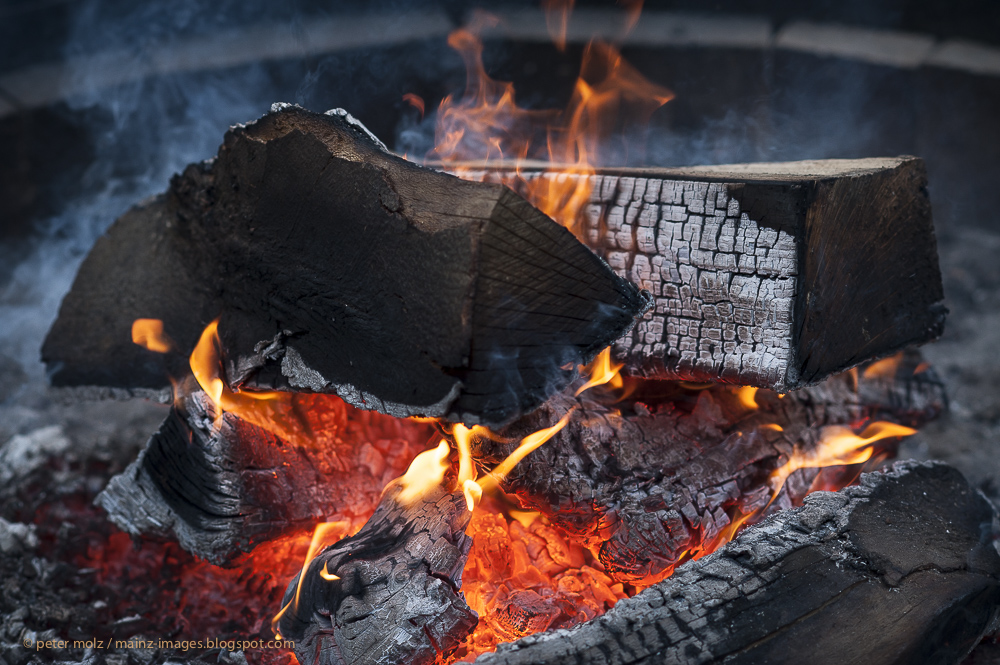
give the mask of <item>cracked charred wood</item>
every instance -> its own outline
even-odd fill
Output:
[[[452,494],[439,488],[408,504],[400,501],[401,484],[394,483],[387,488],[373,516],[357,534],[324,549],[288,587],[278,625],[282,638],[294,640],[298,662],[311,665],[388,665],[398,663],[428,665],[455,649],[473,629],[479,620],[459,592],[462,571],[472,542],[465,532],[471,517],[461,490]]]
[[[908,157],[646,169],[606,169],[591,177],[591,200],[578,223],[578,236],[622,276],[654,294],[655,308],[615,345],[615,356],[635,376],[747,384],[783,392],[816,383],[827,376],[940,336],[946,313],[923,160]],[[516,184],[510,172],[474,172],[470,176]],[[523,179],[565,177],[557,171],[522,171]]]
[[[279,105],[255,123],[230,128],[215,159],[192,165],[172,180],[169,191],[129,211],[101,238],[85,261],[43,346],[53,385],[156,390],[184,372],[181,363],[208,322],[220,316],[221,349],[229,387],[334,393],[356,406],[398,416],[418,415],[497,425],[530,410],[574,377],[565,367],[586,360],[623,334],[650,305],[650,297],[615,273],[567,231],[503,185],[467,182],[395,157],[355,119],[341,109],[318,115],[289,105]],[[129,329],[136,318],[160,318],[181,352],[174,361],[132,344]]]
[[[301,395],[295,407],[302,416],[300,427],[318,432],[307,446],[293,445],[266,430],[227,412],[217,421],[215,407],[205,393],[196,391],[179,400],[136,460],[124,472],[112,478],[96,500],[117,526],[131,535],[177,540],[185,550],[215,563],[224,563],[268,540],[297,529],[306,529],[321,521],[343,521],[358,528],[377,505],[383,485],[404,472],[413,458],[425,447],[433,431],[429,426],[353,409],[331,395]]]
[[[994,546],[996,523],[992,507],[955,469],[939,463],[897,462],[889,472],[863,474],[861,484],[834,493],[818,492],[807,497],[802,508],[781,512],[741,533],[735,540],[714,553],[680,567],[673,576],[616,605],[603,616],[576,627],[522,638],[476,660],[481,665],[573,664],[604,665],[661,663],[698,664],[788,663],[957,664],[975,646],[1000,609],[1000,559]]]
[[[570,410],[575,410],[564,430],[522,460],[500,484],[505,491],[516,495],[524,507],[541,512],[559,529],[596,551],[607,573],[617,581],[645,586],[669,575],[680,561],[710,544],[736,520],[795,505],[816,481],[822,486],[819,469],[808,465],[789,475],[774,499],[775,471],[796,454],[799,458],[818,452],[826,426],[848,426],[875,417],[918,425],[937,416],[944,409],[943,390],[926,371],[920,371],[920,391],[910,385],[915,377],[901,378],[896,386],[882,377],[853,371],[830,378],[822,384],[785,395],[759,390],[749,406],[738,390],[721,384],[690,387],[678,382],[639,381],[632,396],[620,403],[603,402],[600,391],[589,391],[574,399],[567,392],[551,399],[537,411],[501,430],[496,440],[478,436],[473,441],[473,453],[481,470],[487,472],[508,456],[525,435],[553,425]],[[898,439],[892,437],[876,444],[875,452],[893,455]],[[900,362],[896,369],[904,375],[913,365]],[[811,466],[837,465],[834,460]],[[827,473],[848,472],[839,467]]]

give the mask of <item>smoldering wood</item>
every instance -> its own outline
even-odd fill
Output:
[[[746,663],[959,663],[982,637],[1000,609],[1000,559],[995,548],[996,516],[988,502],[954,469],[940,463],[897,462],[888,473],[863,474],[861,484],[836,493],[820,492],[808,496],[802,508],[784,511],[741,533],[735,540],[714,553],[680,567],[673,576],[618,604],[602,616],[573,628],[529,636],[476,659],[480,665],[561,664]]]
[[[397,663],[430,664],[455,649],[474,628],[478,619],[460,594],[461,576],[472,540],[464,533],[472,515],[461,491],[450,493],[438,488],[408,506],[398,501],[401,485],[389,485],[374,515],[357,534],[330,546],[316,556],[305,571],[296,603],[299,575],[289,585],[283,602],[289,607],[279,616],[280,635],[295,642],[295,652],[300,662],[316,665],[389,665]]]
[[[210,320],[220,316],[221,348],[230,387],[335,393],[356,406],[399,416],[419,415],[498,425],[534,407],[573,378],[567,367],[586,360],[624,333],[650,304],[648,296],[619,276],[568,232],[502,185],[467,182],[398,158],[342,109],[320,114],[280,104],[257,122],[229,129],[216,159],[190,166],[172,180],[168,191],[121,216],[87,257],[42,348],[54,385],[158,389],[166,387]],[[179,353],[166,358],[131,344],[130,328],[136,318],[161,318]]]
[[[217,422],[215,406],[204,392],[195,390],[176,402],[159,430],[150,439],[138,457],[124,472],[112,478],[96,500],[116,525],[129,534],[145,538],[176,539],[185,550],[214,563],[223,564],[263,543],[295,530],[311,528],[320,521],[343,521],[359,527],[376,507],[383,485],[404,472],[412,458],[424,448],[432,429],[412,423],[395,423],[377,414],[360,414],[360,423],[351,423],[344,411],[351,409],[332,396],[303,396],[301,429],[318,431],[316,437],[293,444],[228,412]]]
[[[473,443],[474,457],[484,473],[506,458],[525,435],[553,425],[570,410],[575,410],[566,427],[519,463],[501,484],[502,489],[517,496],[524,507],[543,513],[557,529],[595,549],[608,575],[619,582],[647,584],[667,576],[681,560],[712,542],[734,519],[791,507],[807,493],[820,470],[802,469],[792,474],[772,502],[771,474],[795,452],[816,451],[824,426],[861,424],[872,418],[918,426],[939,415],[947,407],[943,387],[930,369],[911,374],[919,364],[919,353],[912,352],[896,366],[899,380],[852,371],[833,377],[818,385],[784,395],[762,390],[755,394],[758,410],[744,406],[733,388],[719,384],[691,388],[678,382],[642,381],[634,394],[622,403],[610,403],[597,388],[575,398],[568,392],[552,398],[537,411],[502,430],[497,440],[477,436]],[[896,438],[877,444],[875,449],[894,456]]]
[[[614,346],[615,355],[632,375],[752,385],[783,392],[815,383],[832,374],[941,336],[946,313],[923,160],[911,157],[643,169],[602,169],[591,177],[591,200],[578,223],[578,236],[622,276],[654,294],[655,308]],[[476,165],[465,165],[466,177],[518,184],[512,172],[476,170]],[[530,166],[520,170],[523,179],[576,177],[541,166],[533,173]]]

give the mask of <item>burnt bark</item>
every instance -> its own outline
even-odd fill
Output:
[[[399,416],[419,415],[498,425],[530,410],[573,378],[563,367],[582,362],[623,334],[649,305],[649,297],[619,276],[568,232],[504,186],[469,182],[408,162],[392,154],[356,120],[341,110],[318,114],[285,105],[251,124],[230,129],[215,160],[193,165],[173,179],[168,192],[128,212],[100,239],[84,264],[42,349],[55,385],[161,389],[191,350],[208,321],[220,316],[221,349],[229,387],[335,393],[356,406]],[[136,318],[160,318],[181,352],[171,360],[131,344],[130,327]]]
[[[762,390],[754,395],[758,407],[747,407],[733,388],[717,384],[708,387],[672,382],[642,382],[630,398],[613,404],[598,388],[573,399],[567,392],[553,398],[534,413],[501,430],[499,439],[476,437],[473,453],[481,470],[486,473],[508,456],[526,434],[551,426],[571,410],[575,410],[566,427],[519,463],[500,485],[528,508],[542,512],[559,530],[597,550],[607,573],[616,581],[646,585],[668,576],[677,564],[710,544],[735,520],[795,505],[809,490],[820,469],[806,467],[791,474],[775,498],[773,472],[793,455],[817,450],[825,426],[860,426],[873,417],[917,426],[938,415],[946,406],[943,388],[930,369],[913,376],[914,354],[895,368],[902,375],[896,382],[854,371],[830,378],[822,384],[784,395]],[[897,438],[872,444],[887,455],[894,455]]]
[[[782,392],[813,384],[830,375],[940,336],[946,313],[923,160],[910,157],[648,169],[604,169],[590,177],[591,199],[577,223],[577,235],[621,275],[654,294],[655,308],[614,346],[616,356],[632,375],[753,385]],[[538,170],[522,169],[518,178],[512,172],[463,170],[470,177],[516,184],[536,178],[568,177],[557,169],[540,165]]]
[[[285,431],[296,427],[303,436],[297,446],[228,412],[217,420],[215,407],[203,391],[194,391],[176,402],[160,429],[149,440],[140,455],[124,472],[112,478],[96,500],[118,527],[134,536],[177,540],[185,550],[220,565],[280,535],[325,521],[343,521],[359,527],[376,507],[383,485],[404,472],[414,456],[424,448],[432,432],[430,427],[354,410],[333,396],[305,396],[289,411]],[[316,433],[306,439],[306,431]]]
[[[462,572],[472,540],[464,534],[471,516],[462,492],[449,493],[439,488],[407,505],[398,502],[400,484],[389,485],[374,515],[357,534],[324,549],[289,585],[278,625],[283,638],[295,640],[295,652],[300,662],[316,665],[411,663],[415,665],[428,665],[456,648],[477,623],[477,617],[459,593]]]
[[[863,475],[861,484],[835,493],[819,492],[808,496],[802,508],[784,511],[747,530],[717,552],[680,567],[672,577],[618,604],[603,616],[576,627],[522,638],[476,660],[483,665],[549,664],[742,663],[797,663],[956,664],[974,647],[1000,609],[1000,559],[995,548],[996,516],[988,502],[954,469],[940,463],[899,462],[888,472]]]

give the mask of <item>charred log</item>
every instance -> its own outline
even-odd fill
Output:
[[[112,478],[97,500],[118,527],[135,536],[177,540],[187,551],[215,563],[224,563],[266,541],[294,530],[309,528],[321,521],[343,521],[359,527],[378,503],[383,486],[403,472],[428,441],[430,427],[354,410],[333,396],[303,396],[298,407],[303,418],[298,427],[318,432],[306,446],[293,444],[228,412],[218,419],[213,403],[199,390],[178,401],[138,458],[121,474]]]
[[[191,166],[173,179],[168,193],[137,207],[119,219],[86,260],[42,349],[55,385],[160,389],[181,372],[158,355],[131,344],[130,328],[135,318],[160,318],[185,359],[208,322],[217,316],[229,387],[335,393],[356,406],[399,416],[420,415],[496,425],[530,410],[573,378],[563,367],[584,361],[624,333],[650,304],[648,295],[618,276],[567,231],[504,186],[464,181],[395,157],[356,120],[341,110],[318,115],[287,104],[251,124],[230,129],[216,159]]]
[[[885,473],[864,474],[861,486],[811,494],[802,508],[783,512],[749,529],[719,551],[679,568],[674,576],[618,604],[603,616],[574,628],[529,636],[478,658],[481,665],[557,664],[740,663],[958,663],[976,645],[1000,608],[1000,559],[994,546],[996,517],[989,503],[954,469],[939,463],[902,462]]]
[[[409,505],[399,502],[400,484],[389,486],[373,516],[358,533],[325,549],[289,585],[278,624],[283,638],[295,640],[295,650],[300,662],[316,665],[411,663],[415,665],[428,665],[456,648],[475,626],[478,619],[458,591],[471,540],[465,534],[471,515],[461,492],[449,493],[439,489]]]
[[[897,387],[879,377],[850,372],[831,378],[819,385],[782,396],[766,390],[755,393],[756,406],[747,406],[735,389],[722,385],[690,387],[674,382],[644,382],[627,402],[608,404],[586,392],[577,399],[565,394],[550,399],[542,408],[501,431],[499,440],[480,437],[474,441],[474,454],[481,469],[487,472],[508,456],[526,434],[551,426],[571,410],[575,410],[567,426],[519,463],[500,485],[528,508],[542,512],[560,530],[596,550],[607,573],[617,581],[645,585],[668,576],[679,562],[709,545],[736,520],[762,516],[762,509],[790,508],[809,491],[820,469],[804,467],[788,477],[776,498],[774,472],[793,455],[817,451],[826,425],[844,426],[874,417],[917,425],[937,416],[945,407],[943,388],[928,369],[921,378],[901,376]],[[886,455],[893,455],[897,438],[884,441]],[[913,366],[900,362],[897,368],[903,375]]]
[[[654,169],[605,170],[591,177],[591,204],[578,224],[578,236],[622,276],[654,294],[655,308],[614,346],[616,355],[633,375],[754,385],[782,392],[809,385],[864,362],[940,336],[946,313],[923,162],[918,158],[900,157]],[[469,176],[514,183],[513,173],[475,172]],[[524,173],[523,178],[567,177],[556,170]]]

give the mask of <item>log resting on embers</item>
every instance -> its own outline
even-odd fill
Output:
[[[978,642],[1000,609],[1000,559],[995,548],[996,517],[987,500],[954,469],[939,463],[898,462],[890,472],[863,474],[861,484],[834,493],[818,492],[807,497],[802,508],[782,512],[748,529],[717,552],[679,567],[673,576],[618,604],[601,617],[569,629],[528,636],[477,659],[479,665],[651,665],[655,663],[748,665],[761,663],[782,664],[950,665],[959,663]]]
[[[282,638],[294,640],[299,662],[311,665],[392,665],[398,663],[429,665],[456,648],[474,628],[478,619],[459,592],[461,575],[472,540],[465,534],[471,515],[462,492],[449,493],[439,488],[406,506],[397,500],[402,486],[396,482],[387,488],[377,509],[365,526],[356,534],[326,548],[310,562],[302,580],[296,603],[299,575],[289,585],[283,602],[288,606],[280,616],[278,625]]]
[[[617,275],[574,236],[503,185],[468,182],[396,157],[347,112],[312,113],[280,104],[257,122],[230,128],[215,159],[190,166],[174,178],[167,193],[140,204],[122,216],[98,242],[85,261],[42,348],[55,386],[99,386],[137,391],[162,389],[187,371],[183,364],[205,326],[218,316],[223,360],[229,387],[335,393],[356,406],[399,416],[420,415],[496,426],[532,409],[575,376],[571,370],[622,335],[650,305],[649,296]],[[138,318],[160,319],[181,353],[165,357],[131,344],[131,323]]]
[[[923,160],[911,157],[665,168],[602,169],[590,177],[591,200],[578,222],[577,235],[621,276],[654,294],[655,308],[613,347],[616,357],[633,375],[754,385],[782,392],[815,383],[832,374],[941,336],[946,311]],[[522,179],[575,177],[541,165],[539,170],[519,169]],[[518,186],[510,171],[473,171],[468,175]]]
[[[500,485],[505,491],[516,495],[524,507],[543,513],[555,527],[597,551],[607,574],[617,581],[646,585],[667,576],[680,560],[710,543],[737,517],[755,515],[769,505],[769,510],[792,507],[810,488],[820,469],[804,468],[791,475],[771,505],[771,474],[795,452],[817,451],[825,425],[847,426],[875,418],[917,427],[940,414],[946,405],[943,387],[929,368],[913,375],[921,357],[914,351],[901,357],[895,367],[895,378],[863,371],[851,371],[784,396],[768,391],[756,392],[757,410],[746,407],[733,387],[718,384],[690,389],[676,382],[640,382],[639,391],[621,403],[602,403],[600,391],[586,392],[576,399],[566,392],[550,399],[543,407],[500,431],[501,439],[475,438],[472,451],[482,471],[489,471],[510,454],[525,434],[553,425],[571,409],[576,409],[566,427],[520,462]],[[887,440],[885,452],[895,455],[895,440]]]
[[[309,528],[321,521],[343,521],[355,527],[362,525],[377,504],[384,485],[404,472],[414,457],[424,449],[433,431],[430,426],[354,409],[331,395],[296,395],[294,404],[285,407],[284,430],[298,429],[297,446],[228,412],[217,420],[215,407],[204,392],[194,391],[176,400],[166,419],[137,458],[126,470],[112,479],[96,499],[117,526],[133,536],[176,539],[184,549],[218,565],[292,530]]]

